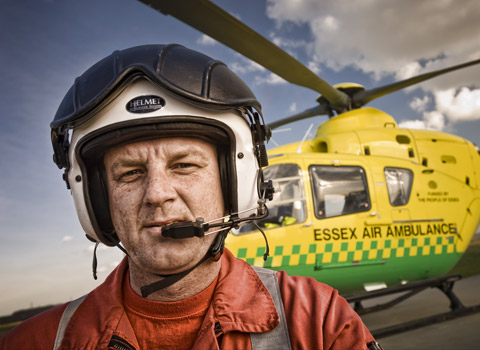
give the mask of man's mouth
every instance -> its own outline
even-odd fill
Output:
[[[182,218],[173,218],[171,219],[150,221],[148,221],[143,224],[143,228],[144,228],[153,233],[161,233],[162,229],[166,226],[171,225],[174,223],[180,222],[184,222],[186,221]]]

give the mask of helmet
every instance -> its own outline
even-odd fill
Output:
[[[114,52],[94,65],[78,78],[62,100],[51,126],[52,143],[54,150],[54,161],[59,168],[65,168],[64,179],[71,190],[79,220],[87,235],[91,240],[113,246],[119,242],[110,217],[103,163],[103,156],[110,147],[137,141],[163,137],[189,136],[201,138],[217,145],[221,181],[225,205],[228,213],[239,218],[249,218],[248,209],[256,207],[259,196],[264,196],[261,169],[267,162],[264,142],[268,140],[271,131],[264,125],[259,102],[245,83],[222,62],[176,44],[168,45],[145,45]]]

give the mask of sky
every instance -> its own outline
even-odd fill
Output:
[[[77,219],[72,199],[61,178],[62,172],[53,164],[49,125],[61,100],[75,79],[90,66],[115,50],[143,44],[178,43],[223,61],[247,82],[262,104],[264,116],[267,123],[315,106],[316,93],[302,87],[292,85],[228,48],[171,17],[159,13],[136,0],[0,0],[0,170],[0,317],[19,309],[69,301],[86,293],[100,283],[124,256],[118,249],[99,246],[99,280],[93,280],[91,270],[93,244],[86,239]],[[287,51],[329,83],[354,82],[372,88],[425,72],[480,58],[480,7],[476,0],[266,0],[214,0],[217,4]],[[373,101],[370,105],[393,115],[401,127],[434,129],[458,135],[480,145],[480,65],[443,76]],[[301,140],[311,124],[318,125],[327,120],[322,116],[292,124],[283,132],[274,134],[270,147]]]

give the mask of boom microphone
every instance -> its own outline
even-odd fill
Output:
[[[265,199],[258,199],[258,208],[251,208],[216,219],[206,222],[201,217],[197,218],[195,222],[189,221],[176,222],[164,226],[161,232],[163,237],[167,237],[177,239],[190,238],[195,236],[200,238],[223,230],[227,228],[229,229],[233,228],[246,221],[252,221],[265,218],[268,214],[268,210],[265,204]],[[253,210],[257,210],[257,214],[244,218],[232,217],[245,212],[251,211]],[[210,228],[214,228],[218,227],[219,229],[206,233]],[[214,222],[222,220],[219,224]]]

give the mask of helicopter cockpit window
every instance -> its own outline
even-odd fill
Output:
[[[312,181],[312,190],[314,198],[315,214],[319,219],[350,214],[358,212],[366,211],[370,209],[370,203],[365,173],[363,168],[355,166],[330,166],[312,165],[310,168],[310,174]]]
[[[405,205],[408,203],[410,196],[413,180],[413,174],[411,170],[407,169],[399,168],[388,167],[384,169],[389,199],[392,206],[400,206]]]
[[[301,170],[299,166],[295,164],[277,164],[264,169],[264,180],[272,180],[275,191],[272,201],[267,202],[268,212],[268,217],[256,222],[260,227],[268,229],[300,223],[306,220],[306,209],[304,187],[302,179]],[[237,230],[231,230],[235,234],[241,234],[253,231],[257,229],[254,224],[248,224]]]

